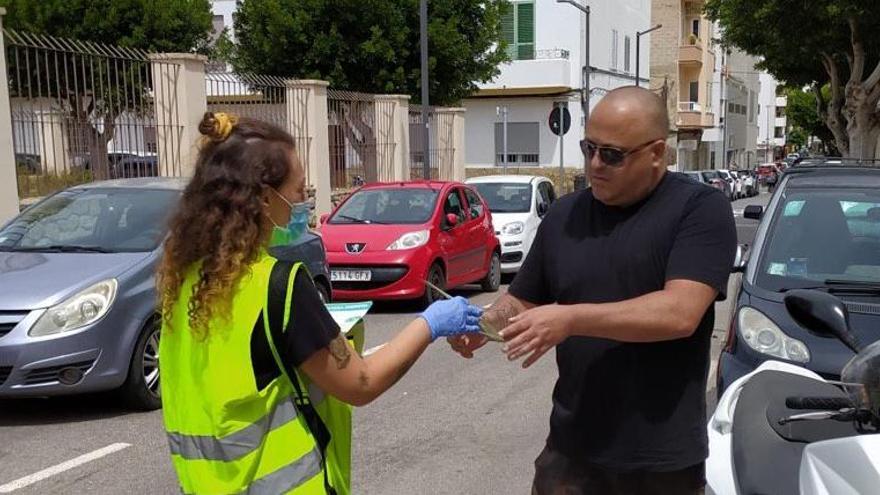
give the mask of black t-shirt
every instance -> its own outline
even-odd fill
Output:
[[[287,331],[282,333],[280,328],[271,328],[281,358],[288,367],[288,374],[292,372],[316,352],[328,346],[331,341],[339,335],[340,329],[322,302],[313,282],[306,269],[300,268],[296,275],[290,313],[292,325]],[[263,325],[262,313],[255,323],[251,337],[251,356],[258,389],[262,389],[280,374],[267,341]],[[276,263],[272,273],[282,268],[282,263]]]
[[[736,233],[730,204],[721,192],[675,173],[667,173],[650,197],[628,208],[608,207],[594,198],[590,190],[567,195],[556,202],[540,226],[534,244],[509,290],[517,298],[536,304],[601,303],[623,301],[663,289],[667,280],[684,279],[702,282],[718,290],[723,300],[735,251]],[[705,394],[714,311],[712,304],[692,336],[678,340],[652,343],[626,343],[599,338],[571,337],[556,347],[559,378],[554,389],[549,444],[567,455],[614,470],[673,471],[700,463],[707,457]]]

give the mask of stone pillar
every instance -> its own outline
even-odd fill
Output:
[[[379,181],[404,181],[410,178],[409,120],[409,95],[376,95],[376,116],[378,152],[378,162],[380,166]]]
[[[289,132],[296,138],[299,155],[305,168],[308,184],[315,189],[315,213],[319,216],[332,210],[331,195],[329,148],[327,98],[328,82],[317,80],[287,80],[286,112]]]
[[[151,54],[154,107],[156,119],[156,134],[160,176],[192,176],[198,149],[199,133],[198,126],[207,108],[205,72],[206,57],[201,55],[182,53]]]
[[[445,180],[464,181],[466,177],[465,164],[465,108],[438,108],[435,112],[437,117],[432,123],[436,122],[433,134],[436,141],[435,147],[440,150],[451,150],[440,156],[440,162],[438,168],[440,179]]]
[[[4,8],[0,7],[0,225],[4,223],[19,213],[19,202],[15,161],[13,144],[11,112],[7,74],[5,42],[3,32],[2,19],[6,12]]]

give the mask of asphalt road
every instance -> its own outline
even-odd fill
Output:
[[[432,345],[408,375],[379,400],[355,411],[353,492],[385,495],[422,493],[441,494],[528,493],[533,472],[532,462],[542,447],[547,434],[551,392],[556,376],[554,356],[549,353],[527,371],[505,360],[497,344],[491,343],[469,362],[452,353],[443,341]],[[110,395],[0,402],[0,493],[32,494],[51,493],[149,494],[179,493],[165,443],[160,412],[134,413],[119,407]],[[367,347],[383,343],[415,316],[410,306],[380,305],[367,318]],[[745,204],[766,203],[766,195],[733,204],[740,242],[752,243],[756,222],[742,219]],[[720,350],[730,313],[728,302],[718,303],[712,357]],[[466,290],[458,291],[478,304],[490,304],[497,295]],[[711,403],[715,391],[708,389],[707,398]],[[731,277],[731,290],[738,282]]]

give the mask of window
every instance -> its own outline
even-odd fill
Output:
[[[786,116],[785,111],[785,107],[776,107],[775,112],[776,119],[777,118],[782,118]]]
[[[631,38],[627,35],[624,39],[624,72],[629,73],[631,72],[631,65],[630,61],[631,55]]]
[[[697,81],[689,83],[689,102],[698,102],[698,96],[699,84]]]
[[[711,151],[710,154],[710,168],[713,168],[714,170],[716,163],[716,153],[715,151]]]
[[[390,188],[388,189],[364,189],[355,193],[342,204],[328,223],[335,224],[349,224],[353,223],[366,224],[378,223],[401,224],[418,224],[426,222],[433,215],[438,193],[432,189],[402,188]]]
[[[783,138],[784,136],[784,128],[782,127],[777,126],[776,128],[775,126],[774,137],[777,138]]]
[[[478,194],[476,194],[472,189],[464,189],[466,198],[467,199],[470,215],[472,219],[480,218],[483,214],[484,209],[483,204]]]
[[[511,60],[529,60],[535,58],[535,17],[534,0],[511,3],[510,8],[502,18],[502,37],[507,44],[507,52]]]
[[[486,200],[492,213],[523,213],[531,211],[532,195],[532,187],[530,184],[516,183],[507,183],[500,182],[496,183],[482,183],[474,184],[474,186]]]
[[[466,220],[466,216],[462,204],[457,188],[448,194],[444,203],[444,215],[450,214],[455,214],[458,218],[458,223],[462,223]]]
[[[753,91],[749,91],[749,99],[748,116],[749,116],[748,120],[750,123],[754,123],[755,114],[754,110],[755,106],[755,94]]]
[[[691,33],[698,38],[700,37],[700,20],[698,19],[694,19],[692,20],[691,29]]]
[[[508,122],[507,127],[507,163],[519,165],[539,165],[539,146],[540,124],[536,122]],[[504,140],[502,123],[495,123],[495,145],[496,163],[499,167],[504,164]]]
[[[611,69],[616,70],[618,67],[618,31],[613,29],[612,32],[611,57],[611,61],[610,65]]]

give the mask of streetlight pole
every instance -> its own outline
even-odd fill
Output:
[[[590,78],[591,74],[590,57],[590,7],[585,3],[589,0],[585,0],[583,5],[572,0],[557,0],[557,3],[567,3],[582,11],[585,15],[585,47],[584,66],[582,72],[581,104],[584,117],[584,131],[586,135],[586,128],[589,120],[590,106]],[[586,173],[588,163],[586,155],[584,158],[584,169]]]
[[[655,26],[644,31],[637,31],[636,34],[636,86],[640,88],[640,37],[644,35],[659,29],[662,27],[662,23]]]
[[[423,129],[423,176],[425,180],[430,180],[431,176],[430,171],[430,135],[429,112],[429,94],[428,49],[427,18],[428,17],[427,0],[420,0],[420,17],[421,73],[421,117],[424,128]]]

